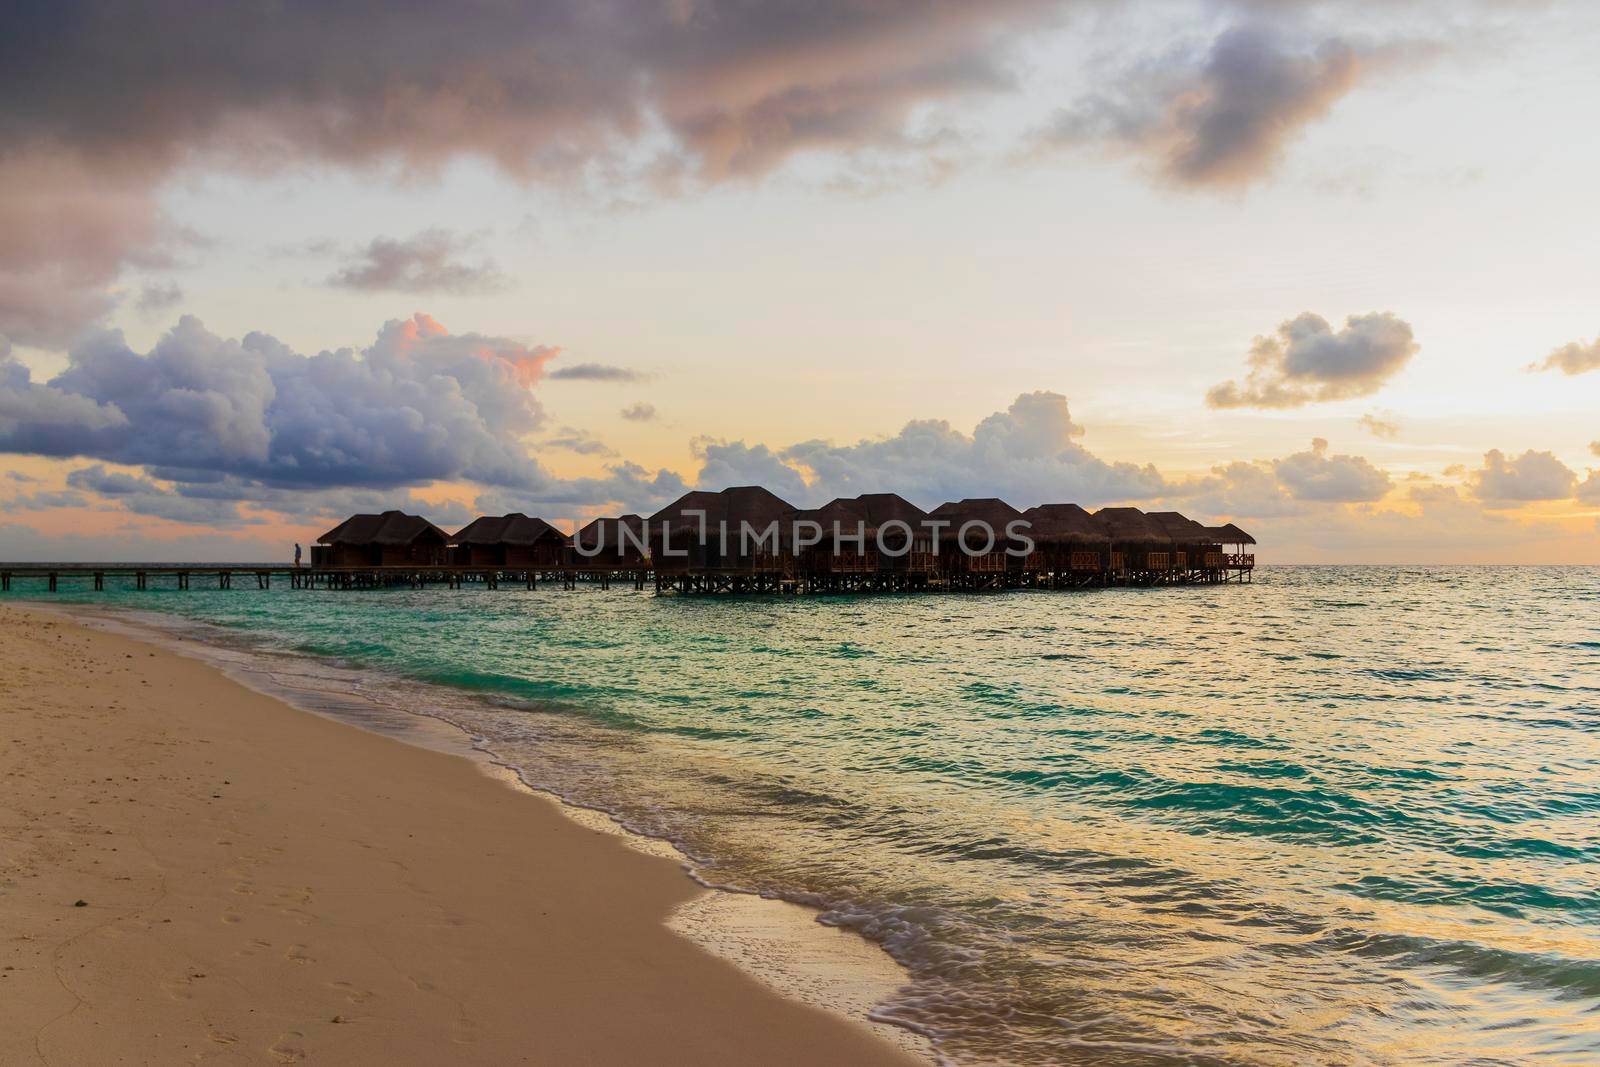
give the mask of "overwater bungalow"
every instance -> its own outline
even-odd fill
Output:
[[[1106,507],[1094,513],[1093,518],[1106,532],[1109,542],[1109,572],[1120,576],[1163,575],[1172,569],[1173,538],[1139,509],[1131,507]]]
[[[596,518],[581,528],[573,538],[573,565],[581,567],[609,568],[623,570],[642,568],[648,565],[647,547],[644,535],[644,518],[631,513],[616,517]]]
[[[1110,538],[1104,526],[1078,504],[1041,504],[1022,513],[1030,524],[1029,536],[1035,541],[1035,548],[1024,563],[1026,571],[1060,581],[1082,580],[1105,571],[1109,563]]]
[[[1021,571],[1021,556],[1008,554],[1008,548],[1020,551],[1025,545],[1018,539],[1010,537],[1007,531],[1011,523],[1025,521],[1022,513],[999,498],[969,498],[954,502],[945,502],[928,514],[931,519],[950,523],[939,531],[939,553],[942,569],[948,574],[1002,576],[1009,571]]]
[[[391,509],[380,514],[356,514],[322,535],[312,549],[311,562],[313,567],[346,568],[405,566],[440,566],[448,563],[450,538],[445,532],[424,518]]]
[[[879,552],[879,570],[916,576],[931,575],[939,569],[935,541],[931,532],[924,524],[930,515],[900,495],[893,493],[874,493],[857,496],[853,501],[865,520],[869,546],[876,548],[881,544],[883,550]]]
[[[666,573],[779,574],[793,569],[793,559],[784,549],[784,525],[797,508],[761,486],[739,486],[718,492],[692,491],[649,517],[650,553],[655,570]]]
[[[493,566],[517,569],[556,569],[564,564],[569,541],[566,535],[543,519],[513,512],[502,516],[481,516],[454,536],[454,562],[460,566]]]
[[[1251,535],[1231,522],[1218,527],[1207,527],[1208,532],[1220,546],[1232,548],[1232,552],[1226,552],[1222,554],[1220,566],[1224,568],[1244,570],[1254,570],[1254,554],[1245,552],[1245,545],[1254,546],[1257,542]]]
[[[821,575],[868,574],[878,571],[879,554],[868,527],[867,515],[856,499],[837,498],[819,508],[798,510],[783,518],[782,542],[801,571]]]
[[[1176,511],[1147,513],[1149,520],[1157,525],[1172,539],[1174,546],[1172,563],[1173,569],[1181,571],[1199,570],[1211,565],[1220,565],[1221,543],[1212,536],[1208,528]],[[1212,558],[1216,559],[1216,564],[1207,563]]]

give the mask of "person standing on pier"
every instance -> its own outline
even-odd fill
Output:
[[[296,569],[299,569],[301,565],[302,553],[301,545],[299,543],[295,543],[294,548],[294,565]]]

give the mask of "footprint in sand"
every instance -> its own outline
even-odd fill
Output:
[[[290,1063],[304,1061],[307,1056],[303,1043],[304,1034],[296,1031],[288,1031],[280,1036],[267,1050],[273,1058],[282,1063]]]
[[[373,999],[376,994],[371,991],[361,989],[349,982],[341,981],[328,982],[330,987],[344,993],[349,1003],[356,1005],[363,1005]]]
[[[221,917],[222,922],[228,924],[239,924],[242,920],[242,916],[233,912],[224,912]]]
[[[285,954],[285,959],[291,962],[303,964],[312,963],[316,962],[315,958],[307,954],[307,946],[303,945],[292,945]]]
[[[213,1042],[219,1044],[228,1045],[237,1043],[239,1039],[237,1035],[225,1031],[217,1030],[211,1030],[208,1034],[209,1039]]]

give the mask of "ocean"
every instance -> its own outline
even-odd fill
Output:
[[[1262,567],[1252,585],[1047,592],[768,598],[661,597],[627,588],[326,591],[191,588],[59,592],[55,599],[131,609],[257,657],[291,686],[347,685],[386,707],[448,720],[526,781],[679,847],[703,881],[814,905],[822,922],[859,931],[907,969],[907,985],[874,1014],[927,1035],[952,1064],[1576,1063],[1600,1061],[1600,568]],[[47,595],[18,579],[16,595]]]

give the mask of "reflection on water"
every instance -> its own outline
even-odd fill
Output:
[[[675,599],[623,590],[111,593],[110,600],[221,624],[253,648],[334,656],[378,699],[455,721],[528,780],[680,843],[706,879],[803,901],[882,944],[911,971],[914,982],[879,1014],[932,1035],[956,1061],[1187,1063],[1574,1061],[1600,1056],[1600,569],[1276,568],[1248,587],[829,599]]]

